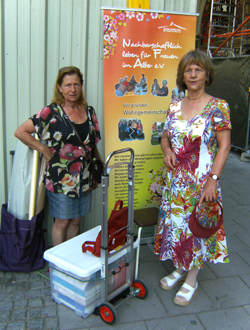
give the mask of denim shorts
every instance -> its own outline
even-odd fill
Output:
[[[46,193],[48,197],[49,205],[49,213],[53,218],[66,219],[73,219],[84,216],[91,212],[92,191],[85,195],[81,195],[80,197],[73,197],[67,196],[61,193],[54,193],[46,189]]]

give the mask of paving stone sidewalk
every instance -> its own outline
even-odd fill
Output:
[[[240,152],[232,150],[230,154],[221,179],[223,198],[225,231],[226,231],[229,253],[229,264],[206,264],[198,276],[199,286],[198,293],[193,302],[188,307],[180,307],[173,304],[173,299],[178,289],[170,291],[163,291],[159,286],[159,280],[173,270],[172,261],[160,262],[152,252],[152,245],[142,245],[140,256],[139,277],[147,283],[149,293],[145,301],[134,298],[127,300],[117,308],[117,323],[111,327],[120,330],[183,330],[250,330],[250,193],[250,162],[240,162]],[[111,326],[104,324],[99,317],[92,314],[88,318],[84,319],[76,315],[74,311],[63,305],[55,303],[51,298],[49,275],[46,265],[42,272],[20,273],[0,272],[0,330],[19,330],[34,329],[48,330],[57,329],[64,330],[97,329],[101,330],[110,329]]]

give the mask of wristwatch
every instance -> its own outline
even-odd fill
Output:
[[[213,180],[217,180],[218,182],[219,178],[216,174],[209,173],[209,178],[210,176]]]

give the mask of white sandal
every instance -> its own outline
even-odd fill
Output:
[[[162,278],[160,282],[160,287],[165,290],[170,290],[177,286],[178,285],[184,283],[186,275],[186,271],[184,274],[180,275],[178,272],[174,271],[169,275],[167,276]],[[167,283],[167,285],[164,285],[162,282],[164,279]],[[172,275],[176,278],[172,279],[168,276]]]
[[[186,293],[184,293],[179,290],[176,295],[174,299],[174,303],[180,306],[185,306],[189,305],[197,293],[198,289],[198,282],[196,282],[195,287],[192,287],[186,283],[183,284],[181,288],[185,288],[190,291]],[[186,299],[185,303],[184,301],[180,301],[177,299],[175,298],[178,296],[185,298]]]

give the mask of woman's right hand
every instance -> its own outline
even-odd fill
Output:
[[[50,161],[53,156],[53,154],[47,146],[43,146],[45,147],[43,153],[44,158],[48,161]]]
[[[166,149],[164,153],[164,157],[163,162],[165,166],[171,169],[174,169],[175,165],[175,155],[172,151],[171,149]]]
[[[171,147],[167,132],[168,131],[164,130],[162,136],[161,143],[161,147],[164,154],[164,158],[163,162],[165,166],[173,170],[175,166],[175,155],[171,149]]]

